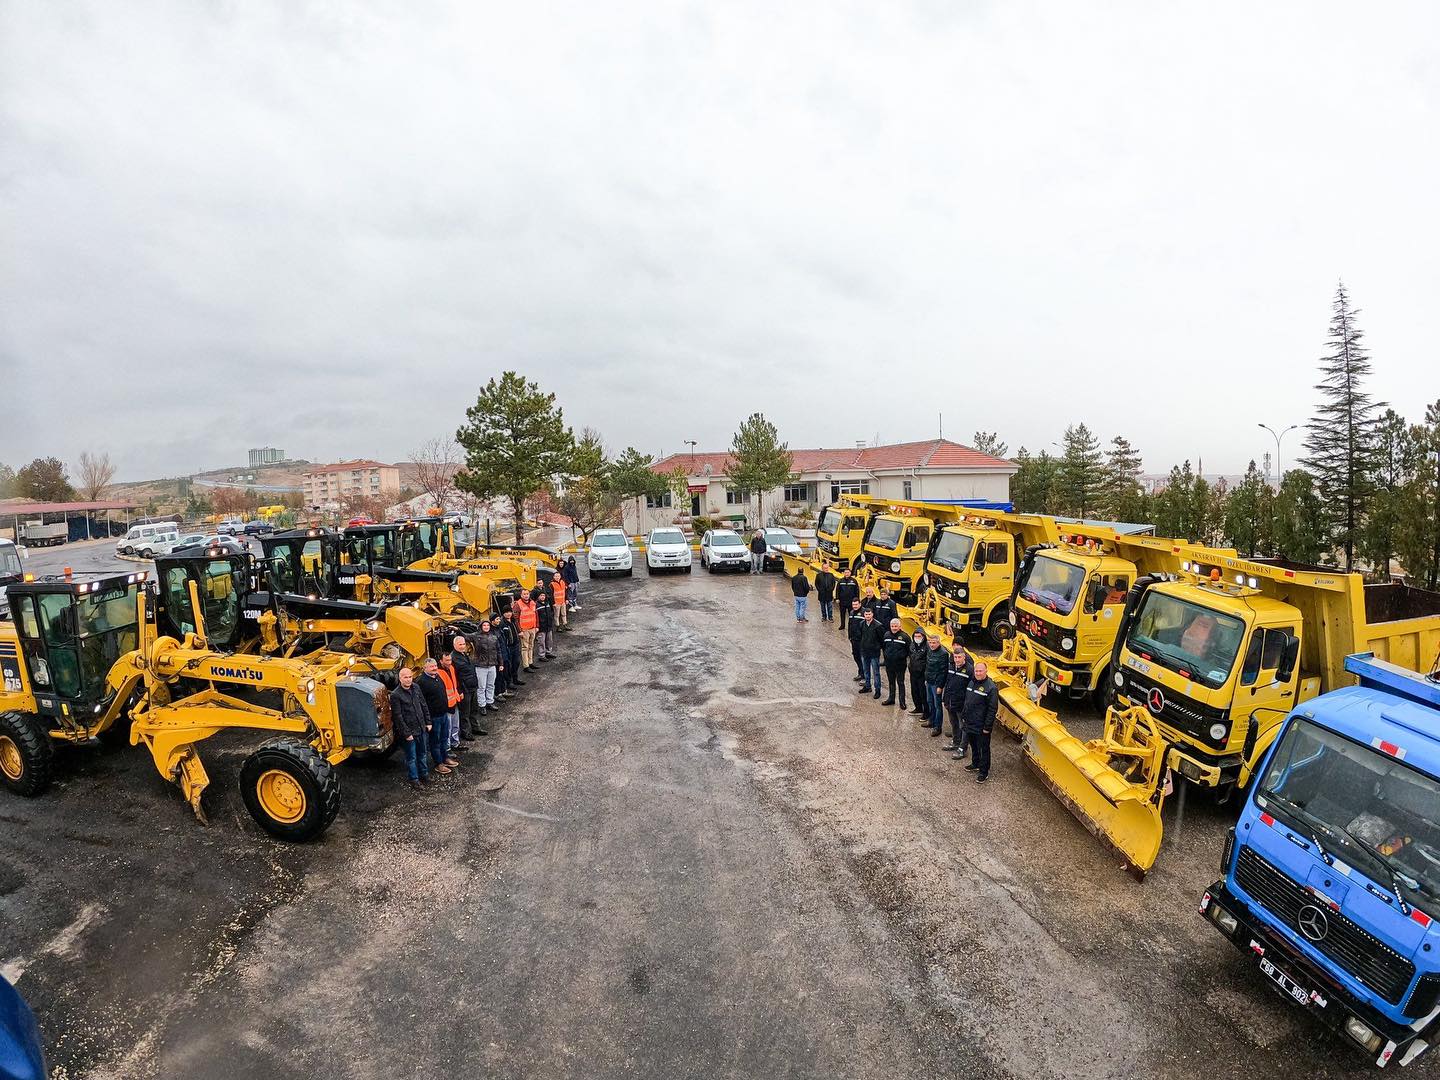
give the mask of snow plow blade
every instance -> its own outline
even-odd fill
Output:
[[[787,578],[792,577],[798,572],[803,572],[813,587],[818,565],[812,559],[802,555],[798,556],[782,552],[784,572]]]
[[[1147,726],[1124,733],[1124,724],[1136,720],[1111,713],[1107,718],[1105,738],[1085,742],[1068,731],[1055,714],[1031,699],[1027,687],[1007,684],[1000,689],[1002,720],[1022,733],[1026,763],[1049,789],[1095,837],[1125,860],[1125,869],[1139,881],[1154,864],[1163,839],[1162,809],[1168,774],[1165,745],[1154,738]]]

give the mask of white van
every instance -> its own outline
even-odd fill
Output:
[[[178,546],[180,538],[178,527],[173,521],[132,526],[124,537],[120,538],[116,544],[116,555],[135,554],[147,558],[152,558],[157,554],[168,554]]]

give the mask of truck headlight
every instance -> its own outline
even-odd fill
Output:
[[[367,621],[363,624],[367,630],[375,631],[379,629],[379,619],[372,619]]]
[[[898,561],[892,561],[891,566],[891,571],[896,573],[900,572],[901,568],[901,563]]]
[[[1361,1020],[1353,1015],[1347,1018],[1344,1025],[1345,1033],[1369,1052],[1373,1053],[1378,1050],[1382,1042],[1382,1037]]]
[[[1113,683],[1118,688],[1124,686],[1124,674],[1118,670],[1113,673]]]
[[[1224,908],[1212,900],[1209,911],[1212,922],[1227,935],[1233,935],[1238,925],[1237,919]]]
[[[1223,739],[1227,736],[1228,729],[1226,725],[1221,723],[1216,723],[1210,727],[1209,734],[1212,740],[1218,741]]]
[[[1073,637],[1063,637],[1060,642],[1061,649],[1068,651],[1074,648],[1075,643]]]
[[[968,600],[968,590],[966,586],[962,585],[957,587],[957,597],[962,601]]]

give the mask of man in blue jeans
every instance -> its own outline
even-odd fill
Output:
[[[423,671],[416,683],[424,697],[430,715],[431,729],[428,736],[428,741],[434,772],[440,775],[447,775],[460,764],[458,758],[451,754],[449,747],[450,720],[451,710],[445,685],[439,674],[437,661],[432,658],[426,658]]]
[[[423,783],[429,780],[427,729],[430,725],[430,717],[424,695],[414,684],[414,673],[409,667],[402,667],[398,674],[399,686],[390,695],[393,735],[403,746],[410,786],[415,790],[421,790]]]
[[[801,622],[807,622],[807,613],[808,595],[810,591],[810,585],[808,579],[803,571],[797,571],[791,579],[792,591],[794,598],[796,621]]]
[[[859,693],[873,692],[874,698],[878,700],[881,696],[881,659],[885,629],[876,621],[872,610],[865,610],[858,637],[863,681]]]
[[[938,737],[942,731],[944,715],[943,702],[943,690],[947,677],[951,658],[949,653],[943,648],[940,637],[936,634],[930,633],[927,639],[928,650],[926,654],[925,673],[926,694],[929,713],[921,722],[931,725],[933,735]]]

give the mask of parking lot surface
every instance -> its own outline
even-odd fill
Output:
[[[1018,744],[997,732],[992,780],[981,788],[907,715],[856,694],[847,647],[833,626],[795,623],[782,576],[648,575],[638,557],[634,577],[584,583],[574,632],[560,635],[561,660],[542,666],[457,773],[426,795],[407,790],[400,764],[344,768],[341,817],[319,844],[289,847],[260,834],[239,801],[234,775],[256,737],[230,736],[203,744],[213,781],[203,827],[140,751],[65,750],[56,786],[40,800],[0,799],[0,962],[37,1009],[57,1074],[67,1077],[918,1077],[1360,1077],[1369,1067],[1268,989],[1255,969],[1195,914],[1199,893],[1214,879],[1230,811],[1191,796],[1179,829],[1171,799],[1166,847],[1147,881],[1134,883],[1022,765]]]

